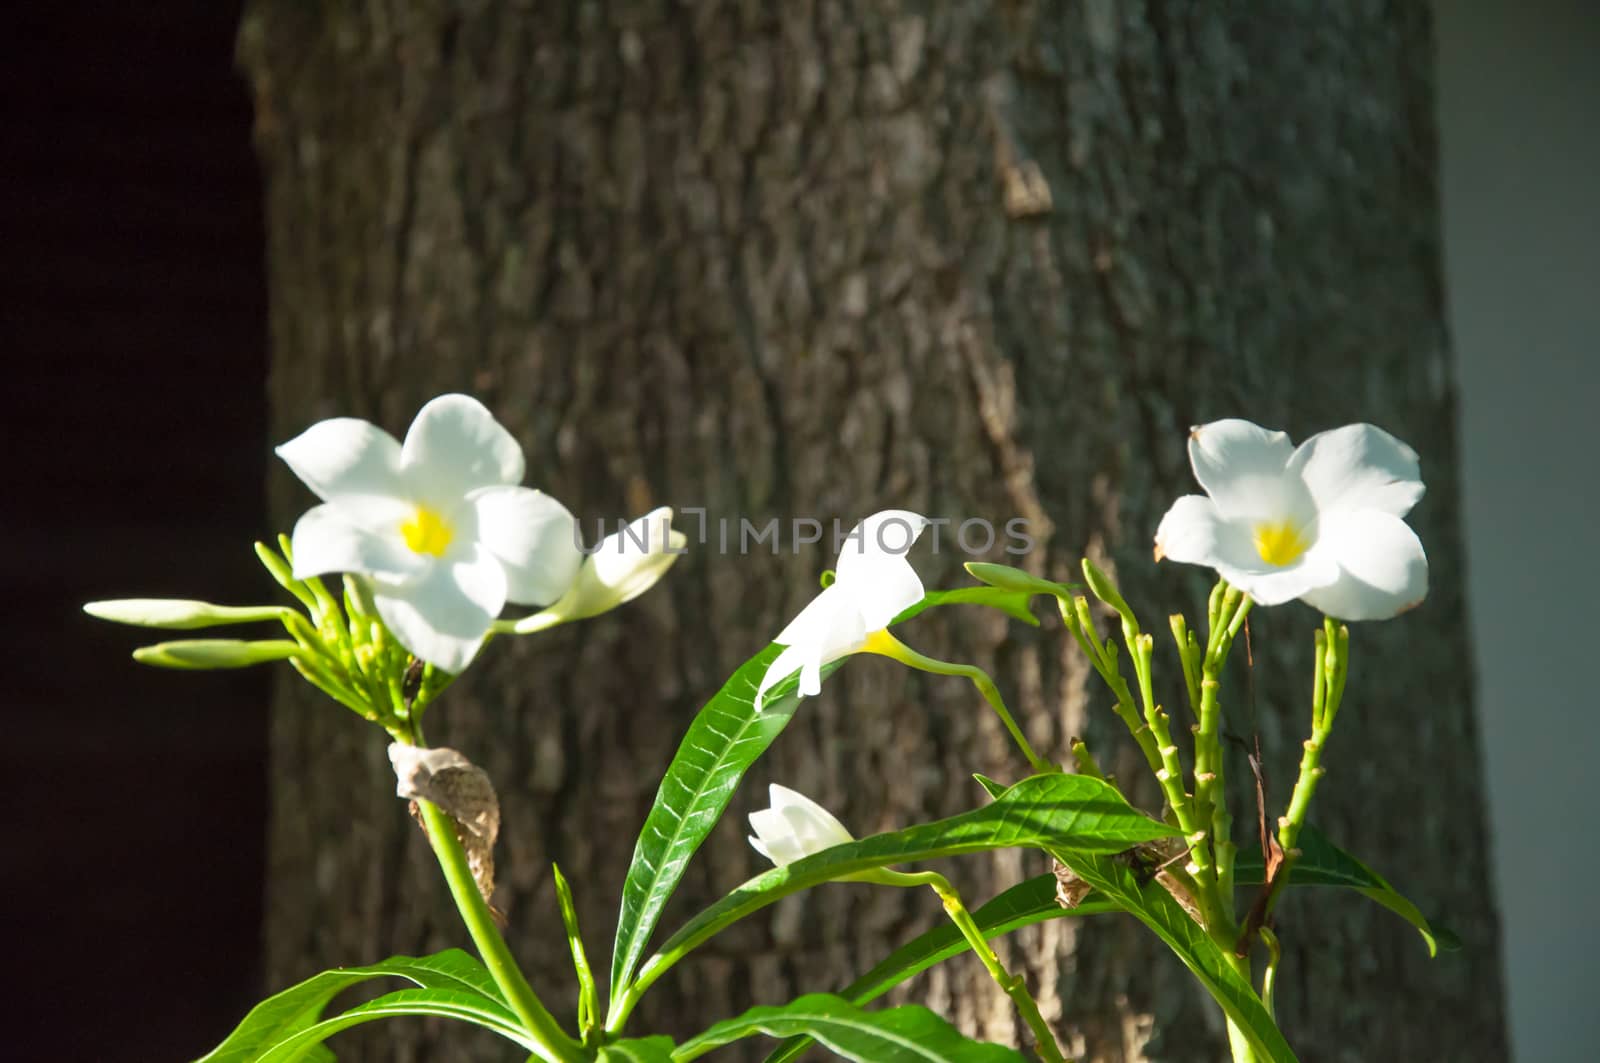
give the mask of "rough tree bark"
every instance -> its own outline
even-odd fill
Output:
[[[665,503],[707,507],[713,535],[653,593],[621,613],[530,642],[501,641],[434,711],[432,736],[466,750],[493,774],[505,802],[500,878],[514,945],[555,1007],[572,994],[548,868],[554,859],[576,885],[591,952],[606,957],[619,886],[657,775],[702,700],[812,593],[826,554],[725,556],[714,542],[719,517],[859,516],[890,503],[949,518],[1028,519],[1039,544],[1025,564],[1062,579],[1085,552],[1118,569],[1129,598],[1150,613],[1201,602],[1203,575],[1150,566],[1149,542],[1162,509],[1190,484],[1183,447],[1188,424],[1235,414],[1304,433],[1355,420],[1379,421],[1421,451],[1430,492],[1413,519],[1432,556],[1434,593],[1417,613],[1354,633],[1355,675],[1315,819],[1457,929],[1467,949],[1431,963],[1408,928],[1354,896],[1291,899],[1281,914],[1288,955],[1278,1013],[1304,1060],[1504,1059],[1506,1047],[1463,609],[1452,367],[1442,323],[1429,26],[1425,6],[1355,1],[1263,4],[1021,0],[424,2],[257,0],[240,33],[269,195],[275,439],[335,413],[369,417],[399,433],[425,398],[454,388],[480,395],[529,447],[530,477],[593,524]],[[274,715],[268,942],[270,980],[463,941],[421,837],[395,799],[382,741],[348,714],[285,682]],[[1025,768],[969,688],[861,659],[827,684],[750,776],[800,787],[862,833],[951,813],[980,799],[970,772],[1015,778]],[[841,885],[794,899],[709,949],[650,996],[635,1022],[677,1031],[793,990],[835,986],[937,918],[933,897]],[[1083,1059],[1218,1059],[1222,1030],[1183,970],[1126,921],[1054,922],[1005,943]],[[1082,660],[1049,623],[1041,634],[968,615],[929,618],[907,636],[920,647],[994,669],[1037,743],[1061,755],[1067,735],[1086,734],[1127,780],[1140,777]],[[1304,722],[1312,615],[1298,605],[1255,614],[1253,694],[1276,799],[1285,799]],[[1019,1026],[975,963],[956,962],[909,988],[976,1034],[1014,1041]],[[756,868],[738,822],[760,799],[752,784],[693,864],[675,911],[687,912]],[[394,1025],[345,1051],[395,1059],[499,1058],[497,1046],[421,1025]],[[1038,868],[1011,853],[953,868],[977,899]],[[930,585],[964,579],[949,536],[917,559]],[[281,472],[271,483],[274,514],[285,529],[308,499]],[[1248,704],[1233,690],[1227,727],[1249,733]]]

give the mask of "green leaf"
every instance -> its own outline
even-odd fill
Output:
[[[299,1031],[266,1049],[262,1054],[252,1057],[253,1063],[299,1063],[307,1058],[307,1050],[342,1030],[378,1019],[407,1016],[424,1016],[450,1018],[470,1023],[492,1031],[528,1050],[535,1050],[539,1045],[522,1030],[515,1016],[508,1010],[477,995],[448,989],[420,988],[392,992]]]
[[[1024,1057],[1012,1048],[969,1040],[936,1014],[921,1006],[903,1006],[869,1013],[834,995],[809,994],[784,1005],[754,1007],[740,1016],[719,1023],[679,1047],[672,1053],[675,1063],[685,1063],[717,1047],[760,1033],[773,1037],[810,1036],[843,1058],[870,1063],[1019,1063]]]
[[[1262,1059],[1274,1063],[1293,1063],[1295,1056],[1248,981],[1233,966],[1233,960],[1187,913],[1158,882],[1140,884],[1129,867],[1102,854],[1091,854],[1047,846],[1053,856],[1094,887],[1101,899],[1135,916],[1162,939],[1198,979],[1249,1040]]]
[[[601,1046],[598,1057],[598,1063],[672,1063],[672,1052],[675,1046],[670,1037],[660,1035],[643,1038],[625,1040]]]
[[[784,729],[797,707],[798,675],[787,677],[769,690],[760,713],[753,704],[759,683],[782,648],[772,643],[740,667],[705,705],[690,726],[664,776],[638,840],[624,886],[613,955],[610,986],[611,1009],[615,1009],[636,970],[663,911],[693,855],[716,824],[746,771]],[[892,621],[896,625],[933,607],[951,604],[986,604],[1036,624],[1026,606],[1031,595],[978,587],[931,592]],[[825,677],[843,664],[842,660],[824,666]]]
[[[1112,786],[1087,776],[1052,774],[1026,777],[988,805],[946,819],[839,845],[753,878],[705,910],[674,934],[641,970],[633,995],[638,995],[677,960],[728,925],[792,893],[826,882],[891,865],[1011,847],[1049,848],[1084,853],[1113,854],[1154,838],[1178,835],[1177,831],[1134,810]]]
[[[1460,947],[1460,942],[1454,933],[1431,924],[1414,904],[1400,894],[1383,878],[1359,860],[1335,845],[1315,827],[1308,824],[1301,829],[1297,842],[1301,855],[1292,867],[1288,885],[1293,886],[1330,886],[1352,889],[1397,914],[1416,928],[1423,938],[1431,956],[1436,956],[1440,948],[1451,950]],[[1264,870],[1260,852],[1252,850],[1239,854],[1235,867],[1236,882],[1241,885],[1258,885],[1263,882]]]
[[[638,840],[624,887],[611,970],[611,1006],[614,1010],[640,960],[665,905],[685,871],[688,862],[718,820],[746,771],[786,726],[798,706],[796,675],[770,688],[762,710],[756,711],[755,698],[759,683],[783,647],[771,644],[740,667],[695,718],[668,767]],[[843,662],[834,662],[823,669],[826,675]]]
[[[310,1048],[322,1039],[300,1040],[303,1035],[319,1026],[322,1013],[337,994],[358,983],[380,977],[405,978],[423,989],[451,994],[456,1008],[474,1007],[511,1030],[505,1035],[519,1041],[519,1025],[487,971],[478,961],[462,950],[452,949],[427,957],[396,956],[374,965],[325,971],[267,999],[250,1011],[235,1030],[199,1063],[255,1063],[289,1042],[299,1045],[298,1054],[277,1057],[288,1060],[332,1059],[331,1053],[316,1053]]]
[[[1039,626],[1039,621],[1028,608],[1031,600],[1040,591],[985,587],[967,587],[949,590],[926,591],[924,598],[895,617],[890,626],[909,620],[930,608],[947,605],[970,604],[992,607],[1032,626]]]
[[[974,773],[973,777],[991,798],[998,798],[1006,788],[1003,784],[980,773]]]
[[[552,863],[552,872],[564,929],[566,934],[579,987],[578,1012],[578,1024],[581,1037],[585,1037],[599,1020],[599,1003],[598,992],[579,927],[575,905],[569,885],[557,866]]]
[[[1066,916],[1083,916],[1120,911],[1113,904],[1091,893],[1076,909],[1063,909],[1056,899],[1056,878],[1046,873],[1013,886],[973,912],[974,921],[987,940],[1048,919]],[[956,927],[946,922],[906,943],[838,993],[855,1005],[864,1005],[929,968],[969,950],[968,943]],[[799,1056],[810,1043],[810,1038],[796,1038],[782,1045],[767,1057],[766,1063],[783,1063]]]
[[[1056,880],[1054,874],[1045,874],[1025,881],[1003,892],[973,912],[973,919],[987,940],[1051,918],[1066,916],[1083,916],[1119,911],[1112,903],[1091,893],[1075,909],[1064,909],[1056,899]],[[841,996],[858,1005],[865,1004],[926,969],[968,950],[968,943],[955,926],[946,922],[902,946],[840,992]]]

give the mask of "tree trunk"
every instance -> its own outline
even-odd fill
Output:
[[[1431,556],[1434,593],[1414,614],[1353,632],[1354,674],[1314,819],[1460,934],[1466,949],[1431,962],[1410,928],[1353,894],[1292,896],[1280,912],[1287,953],[1277,1013],[1303,1060],[1502,1059],[1507,1054],[1464,613],[1452,365],[1442,324],[1429,26],[1425,5],[999,1],[413,2],[257,0],[240,32],[268,188],[275,440],[329,415],[361,415],[400,433],[424,399],[451,389],[479,395],[529,448],[529,478],[594,526],[662,504],[706,507],[709,534],[657,590],[616,614],[531,640],[501,639],[434,710],[429,733],[488,768],[505,805],[499,875],[513,946],[558,1012],[574,995],[548,867],[555,860],[574,884],[592,957],[605,961],[626,864],[659,776],[697,707],[815,591],[828,546],[737,555],[739,519],[857,517],[892,504],[947,518],[1030,521],[1029,569],[1069,581],[1085,552],[1115,570],[1151,628],[1178,605],[1203,613],[1205,573],[1150,564],[1151,534],[1169,501],[1192,488],[1184,450],[1187,425],[1234,414],[1304,434],[1359,419],[1381,423],[1421,452],[1430,493],[1412,519]],[[422,838],[395,797],[383,742],[367,726],[297,683],[282,683],[275,707],[267,965],[275,987],[325,967],[465,942]],[[1026,768],[970,687],[859,658],[805,704],[693,862],[668,925],[758,869],[741,824],[773,778],[812,794],[860,834],[948,815],[982,800],[971,772],[1016,779]],[[840,985],[940,917],[933,896],[839,884],[793,898],[713,943],[648,996],[630,1029],[685,1033],[753,1003]],[[1037,988],[1047,1016],[1084,1060],[1218,1060],[1222,1022],[1181,967],[1130,919],[1058,920],[1011,937],[1000,950]],[[975,612],[925,617],[904,633],[917,648],[989,667],[1038,746],[1061,758],[1069,735],[1085,735],[1124,781],[1144,774],[1082,659],[1056,624],[1035,633]],[[1262,734],[1275,808],[1286,801],[1307,719],[1312,613],[1296,605],[1254,613],[1252,685],[1228,691],[1227,731]],[[982,1037],[1019,1043],[1020,1024],[974,961],[942,966],[904,990]],[[349,1058],[498,1059],[500,1048],[460,1029],[401,1023],[348,1036]],[[957,863],[956,880],[975,902],[1042,868],[1030,854]],[[914,557],[930,587],[965,582],[950,532]],[[280,469],[271,483],[274,515],[284,530],[310,499]],[[1176,657],[1157,665],[1175,692]]]

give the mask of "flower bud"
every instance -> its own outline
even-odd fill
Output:
[[[187,640],[168,642],[139,648],[132,653],[135,660],[145,664],[181,670],[209,670],[239,668],[295,657],[303,651],[297,643],[287,640],[218,640]]]
[[[280,620],[287,611],[279,606],[230,607],[194,600],[166,599],[121,599],[89,602],[82,606],[85,612],[100,619],[131,625],[169,629],[191,629],[230,624]]]
[[[671,528],[672,511],[670,507],[660,507],[605,538],[585,560],[574,582],[561,599],[542,613],[529,618],[545,617],[547,621],[528,629],[536,630],[553,622],[565,622],[593,617],[631,601],[652,587],[685,551],[686,536]]]
[[[769,788],[771,807],[750,814],[749,821],[757,836],[748,838],[753,847],[777,866],[782,867],[831,847],[853,841],[852,835],[829,813],[819,805],[797,792],[772,783]]]

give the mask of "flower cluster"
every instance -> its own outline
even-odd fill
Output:
[[[623,545],[605,544],[585,563],[572,514],[554,498],[521,485],[526,466],[518,443],[475,398],[452,393],[432,400],[417,414],[402,443],[371,423],[353,418],[325,419],[276,449],[278,454],[323,503],[300,517],[292,536],[294,574],[297,580],[339,571],[366,577],[381,620],[413,655],[451,673],[470,663],[506,602],[538,607],[558,602],[558,620],[584,619],[632,599],[653,584],[675,560],[684,540],[670,532],[671,510],[662,508],[642,519],[649,527],[634,540],[647,545],[630,552]]]

